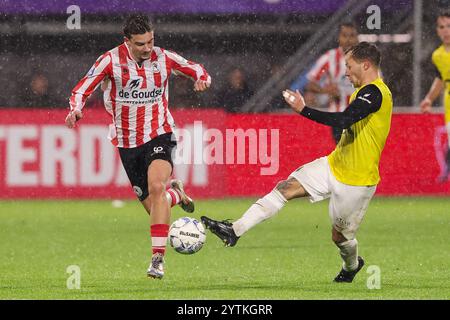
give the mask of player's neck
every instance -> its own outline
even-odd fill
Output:
[[[450,44],[444,44],[443,42],[443,46],[446,52],[450,52]]]
[[[142,65],[142,64],[144,60],[137,59],[133,54],[134,53],[130,50],[129,52],[131,57],[134,61],[140,65]]]
[[[132,51],[129,47],[125,41],[125,45],[131,58],[137,63],[138,63],[140,67],[141,66],[144,60],[137,59],[134,55]]]
[[[363,86],[367,85],[371,83],[377,79],[380,78],[380,75],[378,70],[372,70],[368,72],[367,73],[363,78],[361,82],[361,86]]]

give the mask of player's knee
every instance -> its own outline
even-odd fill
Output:
[[[289,200],[307,195],[306,191],[305,191],[301,185],[295,178],[291,177],[286,180],[281,181],[276,185],[275,189],[279,191],[285,198],[287,200]]]
[[[165,195],[165,184],[159,181],[150,181],[149,184],[149,190],[150,196],[154,197],[158,197],[164,195]]]
[[[278,182],[275,188],[277,190],[288,200],[289,200],[290,196],[290,194],[288,186],[288,182],[285,180]]]

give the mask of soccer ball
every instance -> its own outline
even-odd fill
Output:
[[[169,237],[170,245],[178,252],[184,254],[192,254],[198,252],[202,247],[205,242],[206,238],[205,230],[203,225],[197,220],[193,218],[189,217],[182,217],[173,222],[169,230]]]

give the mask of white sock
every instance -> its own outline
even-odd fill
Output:
[[[343,259],[343,266],[344,270],[348,271],[352,271],[357,269],[358,265],[358,243],[356,239],[352,239],[338,244],[337,245],[340,250],[340,254],[342,259]]]
[[[181,198],[177,191],[174,189],[170,188],[166,190],[166,198],[168,202],[170,207],[172,207],[178,204],[181,200]]]
[[[259,200],[248,209],[240,219],[233,223],[233,229],[237,236],[241,236],[251,228],[263,221],[271,217],[277,213],[284,206],[287,201],[285,198],[278,190],[274,189],[274,190]]]

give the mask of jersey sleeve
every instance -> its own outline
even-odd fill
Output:
[[[174,52],[168,50],[164,50],[165,56],[166,54],[166,59],[171,67],[173,71],[176,75],[183,75],[189,77],[195,81],[200,80],[206,81],[209,83],[211,82],[211,78],[202,64],[197,63],[190,61],[186,59]]]
[[[69,100],[71,110],[82,110],[85,104],[87,99],[95,90],[107,76],[111,75],[112,70],[111,63],[111,57],[109,53],[106,53],[98,58],[94,64],[88,72],[78,83],[74,88],[72,92],[71,96]]]
[[[432,72],[435,77],[441,79],[442,81],[442,76],[439,70],[433,60],[432,65]]]
[[[353,124],[365,118],[380,109],[382,102],[382,93],[376,85],[370,84],[361,89],[353,101],[343,112],[325,112],[313,109],[305,106],[305,107],[300,114],[305,117],[312,120],[325,125],[338,128],[347,129]]]

